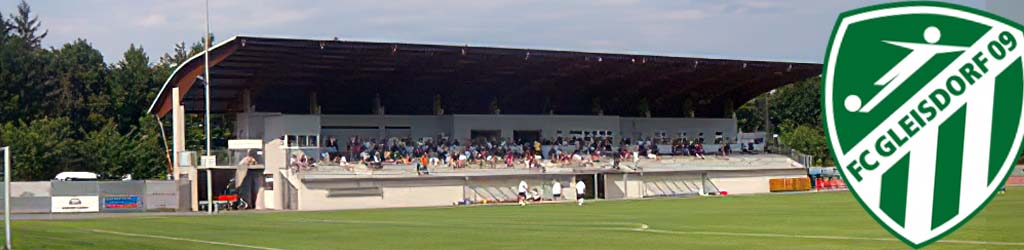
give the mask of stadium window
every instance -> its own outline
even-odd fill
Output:
[[[285,145],[288,147],[295,147],[297,142],[297,137],[294,135],[286,135],[285,138]]]
[[[307,146],[310,147],[319,147],[319,136],[317,135],[309,135],[307,141]]]
[[[285,141],[284,145],[289,148],[314,148],[319,147],[320,143],[319,142],[319,135],[284,135]]]

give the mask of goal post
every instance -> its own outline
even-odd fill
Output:
[[[11,218],[10,185],[11,174],[10,147],[8,146],[6,147],[0,147],[0,151],[3,151],[3,160],[4,168],[3,166],[4,192],[4,213],[5,235],[5,249],[10,250],[12,249],[11,234]]]

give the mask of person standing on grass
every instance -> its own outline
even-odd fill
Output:
[[[519,203],[521,206],[525,206],[526,204],[527,193],[528,189],[528,184],[524,181],[526,180],[521,180],[521,181],[518,186],[518,199]]]
[[[578,206],[582,206],[584,202],[584,197],[586,189],[586,187],[585,183],[581,180],[580,180],[576,183],[576,187],[577,199]]]
[[[552,186],[552,188],[553,200],[557,201],[562,199],[561,198],[562,187],[561,184],[557,180],[553,180],[554,182]]]

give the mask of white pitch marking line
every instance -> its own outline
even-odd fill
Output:
[[[782,238],[818,239],[841,240],[883,241],[898,241],[897,239],[891,238],[848,237],[844,236],[816,235],[775,234],[769,233],[747,233],[727,232],[705,231],[679,231],[669,230],[651,229],[645,224],[641,224],[641,228],[636,228],[624,229],[632,231],[667,234],[688,235],[704,235],[727,236],[761,237]],[[1006,242],[984,241],[962,240],[941,240],[935,243],[967,244],[972,245],[991,245],[1014,246],[1024,246],[1024,242]]]
[[[427,223],[423,223],[404,221],[386,221],[382,220],[378,221],[368,220],[346,220],[324,219],[317,219],[297,218],[296,222],[297,221],[301,221],[317,223],[327,223],[350,224],[368,224],[391,225],[416,226],[433,226],[436,224]]]
[[[282,250],[284,249],[257,246],[240,244],[221,242],[203,240],[183,238],[167,236],[156,235],[140,234],[121,232],[104,230],[95,229],[91,229],[92,232],[102,233],[109,234],[125,236],[140,237],[160,239],[170,240],[177,241],[183,241],[208,244],[225,246],[243,248],[257,249],[268,250]]]
[[[296,221],[319,223],[354,224],[394,225],[407,226],[424,226],[428,227],[439,226],[450,226],[471,227],[476,226],[458,222],[448,223],[427,223],[403,221],[391,221],[381,220],[377,221],[367,220],[347,220],[325,219],[296,218]],[[515,226],[530,226],[553,227],[568,227],[591,226],[599,226],[594,228],[608,229],[613,227],[602,227],[603,226],[625,226],[638,225],[647,226],[639,223],[619,222],[600,222],[578,223],[541,223],[519,222],[501,222],[500,225]],[[622,229],[622,227],[614,227],[616,229]]]

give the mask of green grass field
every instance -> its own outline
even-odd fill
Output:
[[[829,193],[593,202],[579,208],[574,204],[556,204],[529,206],[491,206],[395,209],[319,212],[237,213],[212,216],[184,216],[116,218],[60,221],[14,221],[15,249],[809,249],[908,249],[872,220],[847,192]],[[1024,204],[1024,188],[1015,188],[1005,195],[1000,195],[978,216],[943,242],[932,244],[928,249],[1024,249],[1024,220],[1021,215]],[[639,230],[643,224],[650,226],[645,230]]]

